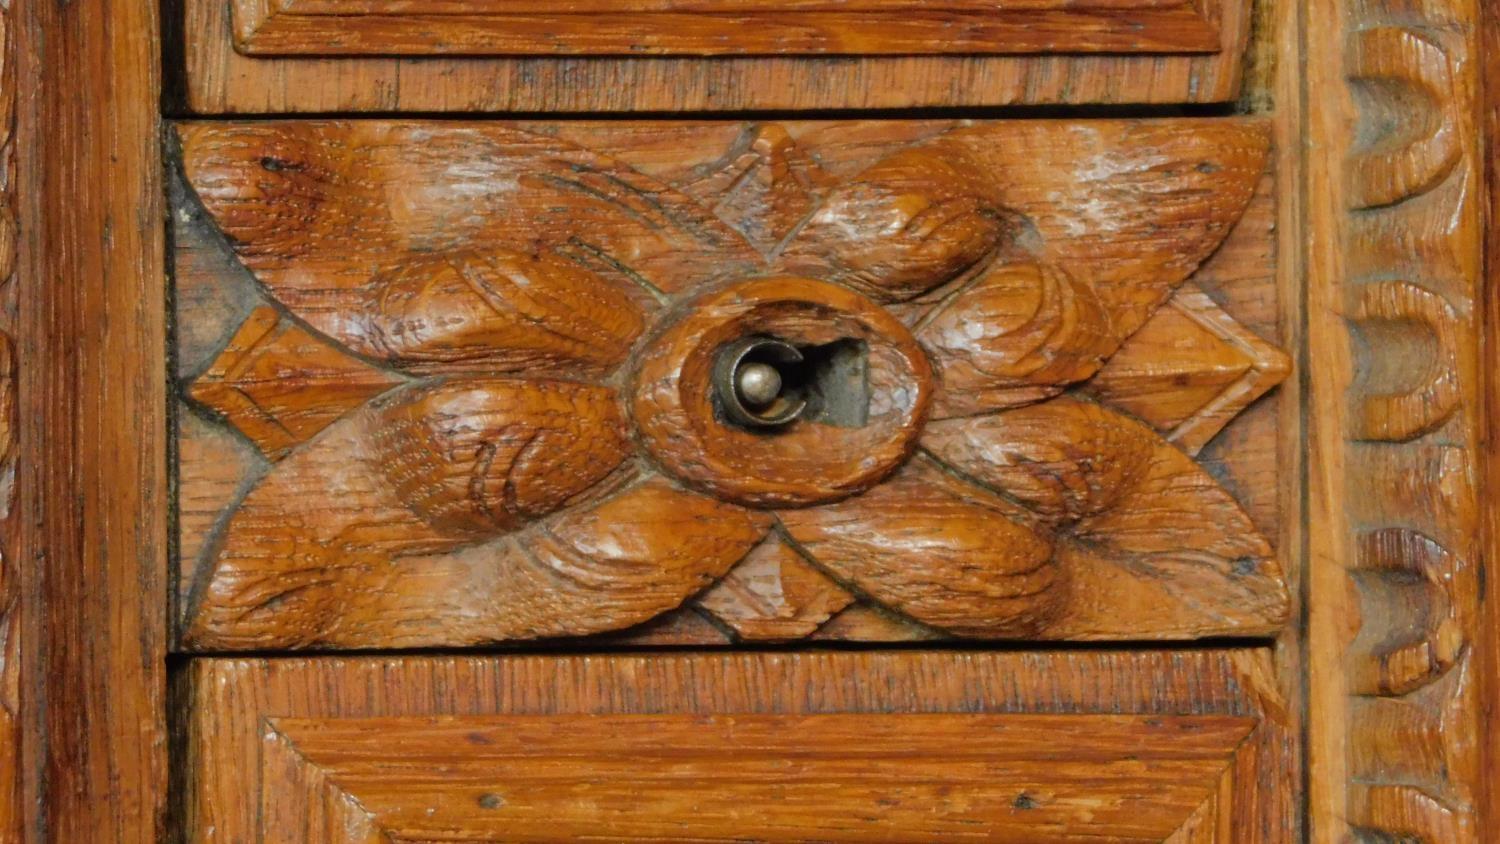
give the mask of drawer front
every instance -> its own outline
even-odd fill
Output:
[[[1292,732],[1263,682],[1271,668],[1266,651],[1123,653],[956,654],[935,652],[557,657],[210,659],[193,662],[181,685],[190,713],[181,730],[185,839],[192,842],[555,841],[848,842],[1274,842],[1294,840]]]
[[[177,126],[175,363],[181,644],[189,650],[458,646],[609,634],[621,642],[714,645],[773,640],[1163,640],[1276,634],[1285,620],[1275,386],[1288,374],[1276,302],[1266,126],[1253,119],[1138,121],[541,124],[388,122],[198,123]]]
[[[185,0],[180,8],[186,83],[182,106],[201,113],[307,111],[597,111],[854,108],[1062,103],[1212,103],[1238,98],[1252,19],[1252,0],[838,0],[587,0],[565,4],[522,0]]]

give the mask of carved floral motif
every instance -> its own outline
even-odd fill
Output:
[[[1161,419],[1140,420],[1110,405],[1111,390],[1080,391],[1224,239],[1247,205],[1266,163],[1267,133],[1254,121],[962,125],[888,154],[849,179],[831,176],[780,126],[758,127],[720,169],[678,189],[603,155],[515,126],[311,122],[182,128],[186,179],[258,283],[320,348],[290,356],[289,373],[307,361],[350,389],[298,376],[274,390],[231,383],[223,373],[256,371],[238,340],[188,389],[278,460],[221,522],[184,636],[192,648],[448,645],[613,631],[649,620],[713,586],[697,604],[749,637],[806,635],[856,596],[941,632],[974,637],[1169,638],[1272,632],[1284,621],[1288,597],[1274,552],[1230,494],[1159,429],[1196,447],[1287,373],[1286,358],[1201,297],[1184,306],[1205,334],[1177,350],[1188,369],[1199,350],[1214,363],[1233,346],[1237,369]],[[714,395],[718,353],[743,337],[773,337],[804,351],[808,411],[782,429],[761,430],[728,423]],[[293,413],[299,385],[312,405],[332,389],[337,413]],[[1112,394],[1139,395],[1119,376]]]

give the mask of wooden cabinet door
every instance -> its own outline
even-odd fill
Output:
[[[1229,841],[1250,827],[1287,841],[1295,827],[1291,734],[1266,651],[949,652],[949,642],[1127,642],[1273,636],[1286,623],[1291,599],[1278,553],[1277,385],[1291,369],[1279,337],[1268,123],[1259,119],[1200,120],[511,123],[365,120],[191,121],[172,126],[178,538],[182,582],[178,647],[187,652],[450,648],[589,638],[601,656],[196,661],[183,682],[189,840],[769,840]],[[922,643],[921,650],[870,654],[739,653],[756,643]],[[713,648],[724,653],[608,655],[623,646]]]
[[[1477,0],[932,0],[223,0],[50,4],[0,4],[0,612],[0,841],[349,842],[1486,842],[1495,836],[1487,701],[1497,694],[1487,484],[1486,65],[1500,25]]]

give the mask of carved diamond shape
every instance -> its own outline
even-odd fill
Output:
[[[1195,455],[1241,411],[1288,376],[1291,366],[1288,355],[1244,328],[1201,290],[1189,282],[1123,345],[1085,389],[1097,398],[1144,419],[1185,450]]]
[[[753,640],[796,639],[810,634],[833,615],[853,602],[854,597],[833,580],[815,568],[778,537],[773,535],[749,553],[744,560],[698,599],[698,605],[734,630],[741,638]]]
[[[720,162],[719,169],[684,187],[684,191],[708,204],[715,214],[742,234],[756,247],[765,252],[771,251],[817,207],[822,192],[832,181],[797,144],[784,127],[776,124],[755,126]]]
[[[281,316],[273,307],[260,307],[250,314],[208,369],[193,382],[187,391],[193,399],[218,411],[274,461],[298,444],[306,441],[349,410],[404,381],[401,377],[360,361]]]

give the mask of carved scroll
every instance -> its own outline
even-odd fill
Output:
[[[1494,784],[1481,774],[1481,652],[1495,643],[1480,634],[1482,544],[1479,484],[1484,463],[1480,375],[1482,190],[1477,79],[1480,6],[1475,0],[1438,0],[1417,5],[1340,2],[1313,3],[1310,89],[1317,103],[1309,117],[1313,228],[1309,304],[1314,443],[1309,538],[1311,550],[1311,757],[1314,840],[1484,842],[1494,838],[1481,822],[1481,803]]]
[[[1287,358],[1189,280],[1234,234],[1250,207],[1262,214],[1268,138],[1257,120],[588,128],[385,122],[181,125],[181,158],[179,255],[180,483],[185,578],[183,644],[192,649],[443,646],[612,633],[654,622],[693,642],[829,636],[880,641],[911,638],[1172,639],[1274,633],[1289,612],[1282,567],[1261,525],[1193,454],[1288,372]],[[780,373],[806,411],[776,431],[733,423],[716,382],[725,347],[764,336],[796,348],[800,362]],[[1147,363],[1167,349],[1187,377],[1157,377]],[[676,148],[680,163],[642,153]]]

